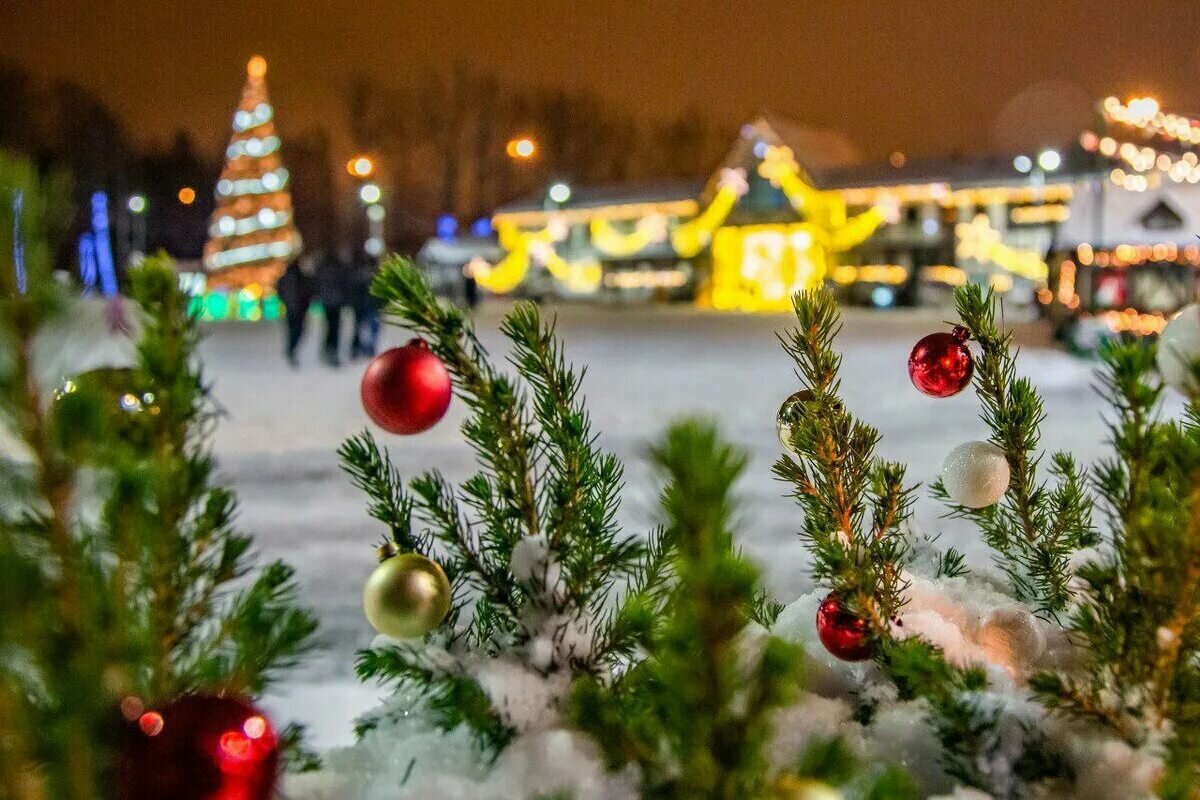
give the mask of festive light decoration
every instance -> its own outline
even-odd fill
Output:
[[[568,262],[555,252],[554,243],[566,237],[566,225],[559,218],[552,218],[545,228],[529,232],[507,221],[496,223],[499,243],[508,253],[493,266],[481,261],[476,266],[474,274],[480,286],[499,294],[510,292],[520,284],[534,263],[542,266],[569,291],[577,293],[591,293],[600,285],[603,273],[602,266],[595,260]]]
[[[1001,233],[992,227],[986,215],[978,214],[970,223],[960,223],[955,226],[957,239],[956,254],[959,258],[976,260],[982,263],[991,263],[1009,272],[1037,283],[1044,283],[1048,275],[1048,266],[1038,253],[1009,246],[1003,242]]]
[[[996,504],[1007,490],[1010,482],[1010,468],[1003,450],[990,442],[973,441],[960,444],[950,451],[944,460],[941,476],[947,495],[956,503],[969,508],[982,508]]]
[[[448,614],[451,606],[451,586],[442,568],[435,562],[417,553],[398,554],[394,546],[386,545],[379,550],[380,562],[369,578],[364,588],[363,601],[364,613],[371,625],[381,634],[399,639],[420,637],[438,627]]]
[[[266,61],[256,55],[247,64],[247,79],[233,124],[233,136],[226,150],[227,160],[216,187],[216,205],[209,224],[209,239],[204,251],[204,263],[212,285],[236,289],[250,284],[273,285],[291,258],[299,251],[299,237],[294,225],[291,196],[288,187],[290,176],[279,157],[280,140],[274,129],[273,110],[268,99],[265,80]]]
[[[659,214],[639,219],[631,232],[622,232],[609,220],[602,218],[594,218],[589,225],[592,245],[600,252],[606,255],[619,258],[631,256],[656,243],[664,241],[667,237],[667,219]]]
[[[758,167],[759,175],[781,190],[795,210],[803,216],[804,222],[722,227],[711,234],[713,263],[711,283],[703,300],[714,308],[753,311],[781,311],[789,309],[791,295],[796,291],[821,285],[834,255],[865,241],[883,222],[887,212],[882,204],[853,217],[848,217],[844,200],[836,193],[819,191],[803,178],[790,148],[767,145]],[[698,251],[710,239],[709,227],[721,224],[745,189],[742,172],[730,169],[721,175],[720,187],[712,204],[700,216],[671,234],[676,252],[685,257]]]
[[[974,366],[973,357],[966,343],[969,333],[964,327],[956,326],[952,332],[938,332],[927,335],[918,341],[913,348],[908,359],[908,373],[913,384],[920,392],[933,397],[944,398],[956,395],[970,384]]]
[[[823,646],[834,656],[845,661],[861,661],[870,658],[873,650],[869,623],[865,618],[850,611],[841,596],[836,592],[832,592],[819,604],[816,616],[816,624],[818,636]]]
[[[669,270],[636,270],[612,272],[605,274],[603,280],[604,286],[616,289],[672,289],[682,287],[686,285],[690,277],[689,271],[682,269],[671,269]]]
[[[409,435],[426,431],[441,420],[449,406],[452,394],[451,380],[445,366],[422,339],[417,338],[400,347],[387,350],[374,358],[364,373],[360,387],[362,403],[366,412],[375,423],[391,433]]]
[[[1034,224],[1057,223],[1066,221],[1070,215],[1069,205],[1061,204],[1046,204],[1042,205],[1017,206],[1010,210],[1010,220],[1015,224]]]

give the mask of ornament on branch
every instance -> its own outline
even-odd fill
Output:
[[[951,332],[939,332],[927,335],[918,341],[911,351],[908,361],[908,372],[913,385],[924,394],[940,398],[950,397],[959,393],[969,385],[973,372],[973,357],[967,344],[970,332],[964,327],[956,325]]]
[[[789,396],[782,404],[777,414],[777,434],[780,442],[787,451],[792,452],[791,437],[792,428],[801,418],[804,413],[804,406],[815,400],[815,393],[810,389],[802,389]]]
[[[360,387],[362,403],[369,417],[382,428],[394,434],[409,435],[426,431],[443,418],[451,400],[452,388],[450,377],[442,361],[431,351],[424,340],[416,338],[401,347],[389,349],[372,360],[364,373]]]
[[[240,800],[266,800],[274,795],[279,759],[277,737],[265,716],[248,702],[237,698],[198,694],[183,696],[157,710],[143,710],[135,697],[122,702],[122,712],[129,721],[117,758],[117,797],[121,800],[157,800],[162,797],[183,800],[210,800],[214,798],[236,798]],[[132,706],[138,706],[138,714],[129,714]]]
[[[1192,304],[1183,308],[1165,327],[1159,339],[1157,353],[1157,364],[1165,383],[1185,395],[1195,394],[1200,388],[1197,383],[1195,369],[1200,361],[1200,304]]]
[[[826,650],[839,659],[846,661],[862,661],[871,657],[873,649],[869,623],[865,618],[851,611],[840,594],[834,590],[819,605],[816,616],[816,625],[819,638]]]
[[[1028,664],[1036,662],[1046,650],[1046,638],[1038,622],[1032,614],[1021,610],[1007,609],[992,612],[979,628],[976,638],[979,645],[987,651],[990,661],[1015,665],[1019,662]]]
[[[364,586],[363,602],[364,612],[371,625],[381,634],[397,639],[418,638],[437,628],[449,613],[451,605],[451,586],[440,565],[428,558],[414,552],[398,554],[394,546],[388,544],[379,549],[380,562]]]
[[[997,503],[1008,489],[1010,478],[1010,468],[1003,450],[990,442],[972,441],[959,444],[945,458],[941,475],[945,491],[955,503],[970,508],[983,508]]]

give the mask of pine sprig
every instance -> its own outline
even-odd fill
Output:
[[[786,352],[793,358],[799,378],[812,393],[791,429],[790,455],[783,455],[773,468],[777,477],[793,486],[792,493],[805,512],[802,533],[812,553],[814,577],[842,593],[850,604],[869,619],[877,636],[890,636],[891,621],[903,606],[906,583],[902,571],[909,549],[900,527],[910,511],[914,488],[905,486],[904,466],[879,460],[873,455],[880,436],[877,430],[852,416],[839,396],[841,356],[832,347],[841,327],[836,301],[827,290],[798,293],[794,299],[797,326],[780,338]]]
[[[1010,471],[1010,487],[998,505],[976,510],[953,503],[939,480],[933,486],[933,495],[950,507],[952,515],[974,521],[997,556],[997,564],[1008,576],[1017,598],[1031,602],[1048,615],[1058,615],[1070,603],[1070,555],[1099,541],[1091,522],[1091,502],[1084,477],[1068,454],[1054,454],[1051,474],[1057,481],[1053,489],[1038,478],[1040,427],[1045,418],[1042,400],[1029,378],[1018,377],[1011,332],[1001,329],[996,319],[996,302],[992,292],[972,283],[955,290],[957,313],[981,351],[975,362],[975,388],[983,409],[982,418],[991,432],[990,440],[1004,452]]]

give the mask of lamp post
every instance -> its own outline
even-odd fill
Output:
[[[127,208],[130,213],[131,229],[130,261],[135,265],[141,263],[144,257],[146,244],[146,224],[145,217],[147,206],[146,196],[140,194],[135,194],[128,197]]]
[[[359,198],[366,207],[366,213],[368,221],[368,237],[364,245],[364,251],[373,258],[377,258],[383,254],[385,248],[384,237],[384,223],[386,212],[382,202],[382,192],[378,184],[373,182],[365,182],[359,188]]]

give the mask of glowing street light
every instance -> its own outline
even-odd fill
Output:
[[[362,201],[367,204],[373,204],[377,203],[381,200],[382,194],[380,187],[376,183],[370,182],[362,185],[359,190],[359,196]]]
[[[347,172],[352,176],[358,178],[367,178],[374,172],[375,166],[372,160],[368,157],[364,155],[359,155],[350,159],[346,166]]]
[[[1046,172],[1051,172],[1057,170],[1063,161],[1058,151],[1051,149],[1044,149],[1038,156],[1037,163],[1040,169]]]
[[[193,187],[185,186],[178,190],[177,198],[180,203],[184,205],[190,205],[194,203],[196,199],[196,191]]]
[[[141,214],[145,212],[147,203],[145,195],[136,194],[129,197],[127,203],[127,207],[130,212],[134,214]]]
[[[1033,161],[1029,156],[1022,154],[1015,157],[1013,161],[1013,166],[1015,170],[1023,174],[1028,173],[1033,169]]]
[[[548,193],[549,199],[554,202],[560,204],[566,203],[571,198],[571,189],[568,184],[562,182],[558,182],[549,187]]]
[[[506,152],[511,158],[525,160],[532,158],[536,152],[536,145],[533,140],[528,137],[519,137],[511,140],[507,143]]]

